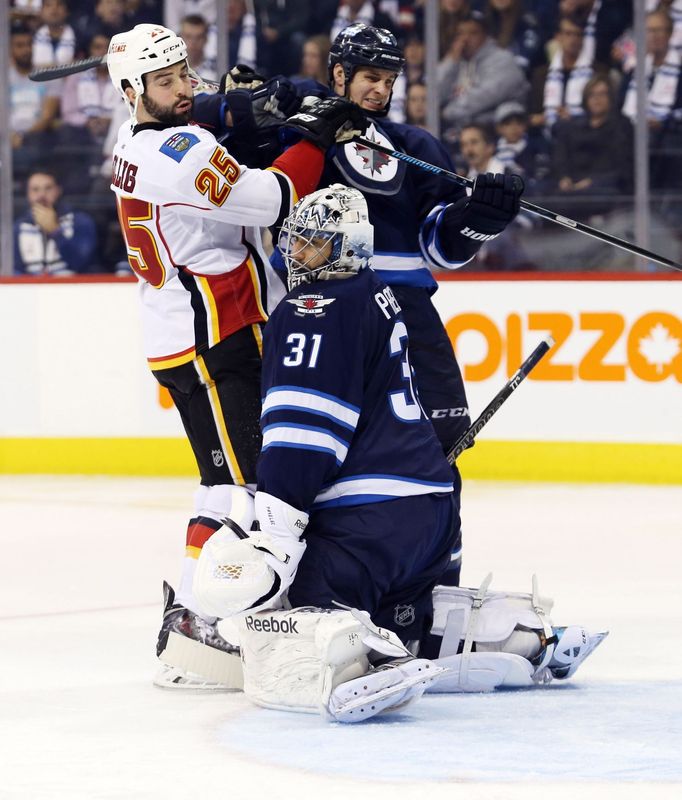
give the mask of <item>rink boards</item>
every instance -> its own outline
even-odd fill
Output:
[[[535,480],[635,481],[682,484],[682,283],[675,274],[651,276],[517,276],[510,277],[461,275],[441,281],[434,300],[453,342],[465,377],[472,417],[476,417],[544,335],[551,333],[557,344],[480,434],[476,447],[460,456],[459,465],[466,477]],[[148,370],[142,349],[135,283],[92,279],[88,281],[3,281],[0,290],[0,340],[4,357],[0,412],[0,473],[51,473],[181,475],[196,471],[176,413]]]

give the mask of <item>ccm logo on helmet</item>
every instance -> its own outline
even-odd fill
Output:
[[[181,43],[176,43],[166,48],[161,52],[164,54],[171,52],[181,47]]]
[[[297,620],[278,620],[273,618],[257,619],[251,616],[245,618],[246,626],[250,631],[280,633],[287,633],[298,634],[297,626]]]

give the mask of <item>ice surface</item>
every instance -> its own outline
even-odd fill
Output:
[[[538,573],[541,592],[555,598],[554,622],[611,628],[610,636],[570,681],[528,691],[469,696],[427,696],[404,716],[384,716],[358,726],[329,725],[318,718],[256,709],[240,694],[174,692],[153,687],[154,648],[160,615],[162,578],[176,582],[194,487],[192,480],[0,477],[0,799],[169,798],[328,800],[347,798],[449,800],[552,798],[682,798],[682,487],[660,487],[466,483],[464,583],[475,585],[493,570],[493,588],[528,591],[532,572]]]

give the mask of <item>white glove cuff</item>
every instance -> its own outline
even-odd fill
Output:
[[[275,537],[288,534],[298,540],[304,531],[308,523],[309,515],[297,509],[274,496],[260,491],[255,494],[255,508],[256,518],[260,524],[261,531]]]

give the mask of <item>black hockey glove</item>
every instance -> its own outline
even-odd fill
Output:
[[[241,64],[237,64],[221,77],[219,85],[218,93],[224,94],[235,89],[252,89],[256,88],[265,82],[266,78],[253,70],[251,67]]]
[[[517,175],[482,173],[475,180],[472,194],[468,199],[458,201],[445,211],[443,223],[447,225],[455,224],[461,226],[460,232],[469,235],[462,229],[466,228],[476,234],[495,235],[503,231],[519,212],[521,196],[524,190],[524,181]]]
[[[447,206],[443,212],[438,231],[439,244],[444,255],[450,262],[463,262],[473,257],[485,241],[496,238],[515,217],[520,209],[520,199],[524,189],[523,181],[519,176],[487,173],[480,175],[476,178],[471,196],[462,198]]]
[[[263,83],[255,89],[236,89],[228,91],[224,96],[232,116],[232,130],[243,138],[259,130],[276,128],[299,109],[301,100],[294,85],[289,79],[279,76]]]
[[[368,123],[366,118],[359,106],[341,97],[322,98],[306,98],[305,102],[298,113],[287,119],[285,125],[324,150],[337,143],[349,141],[362,134],[366,130]]]

